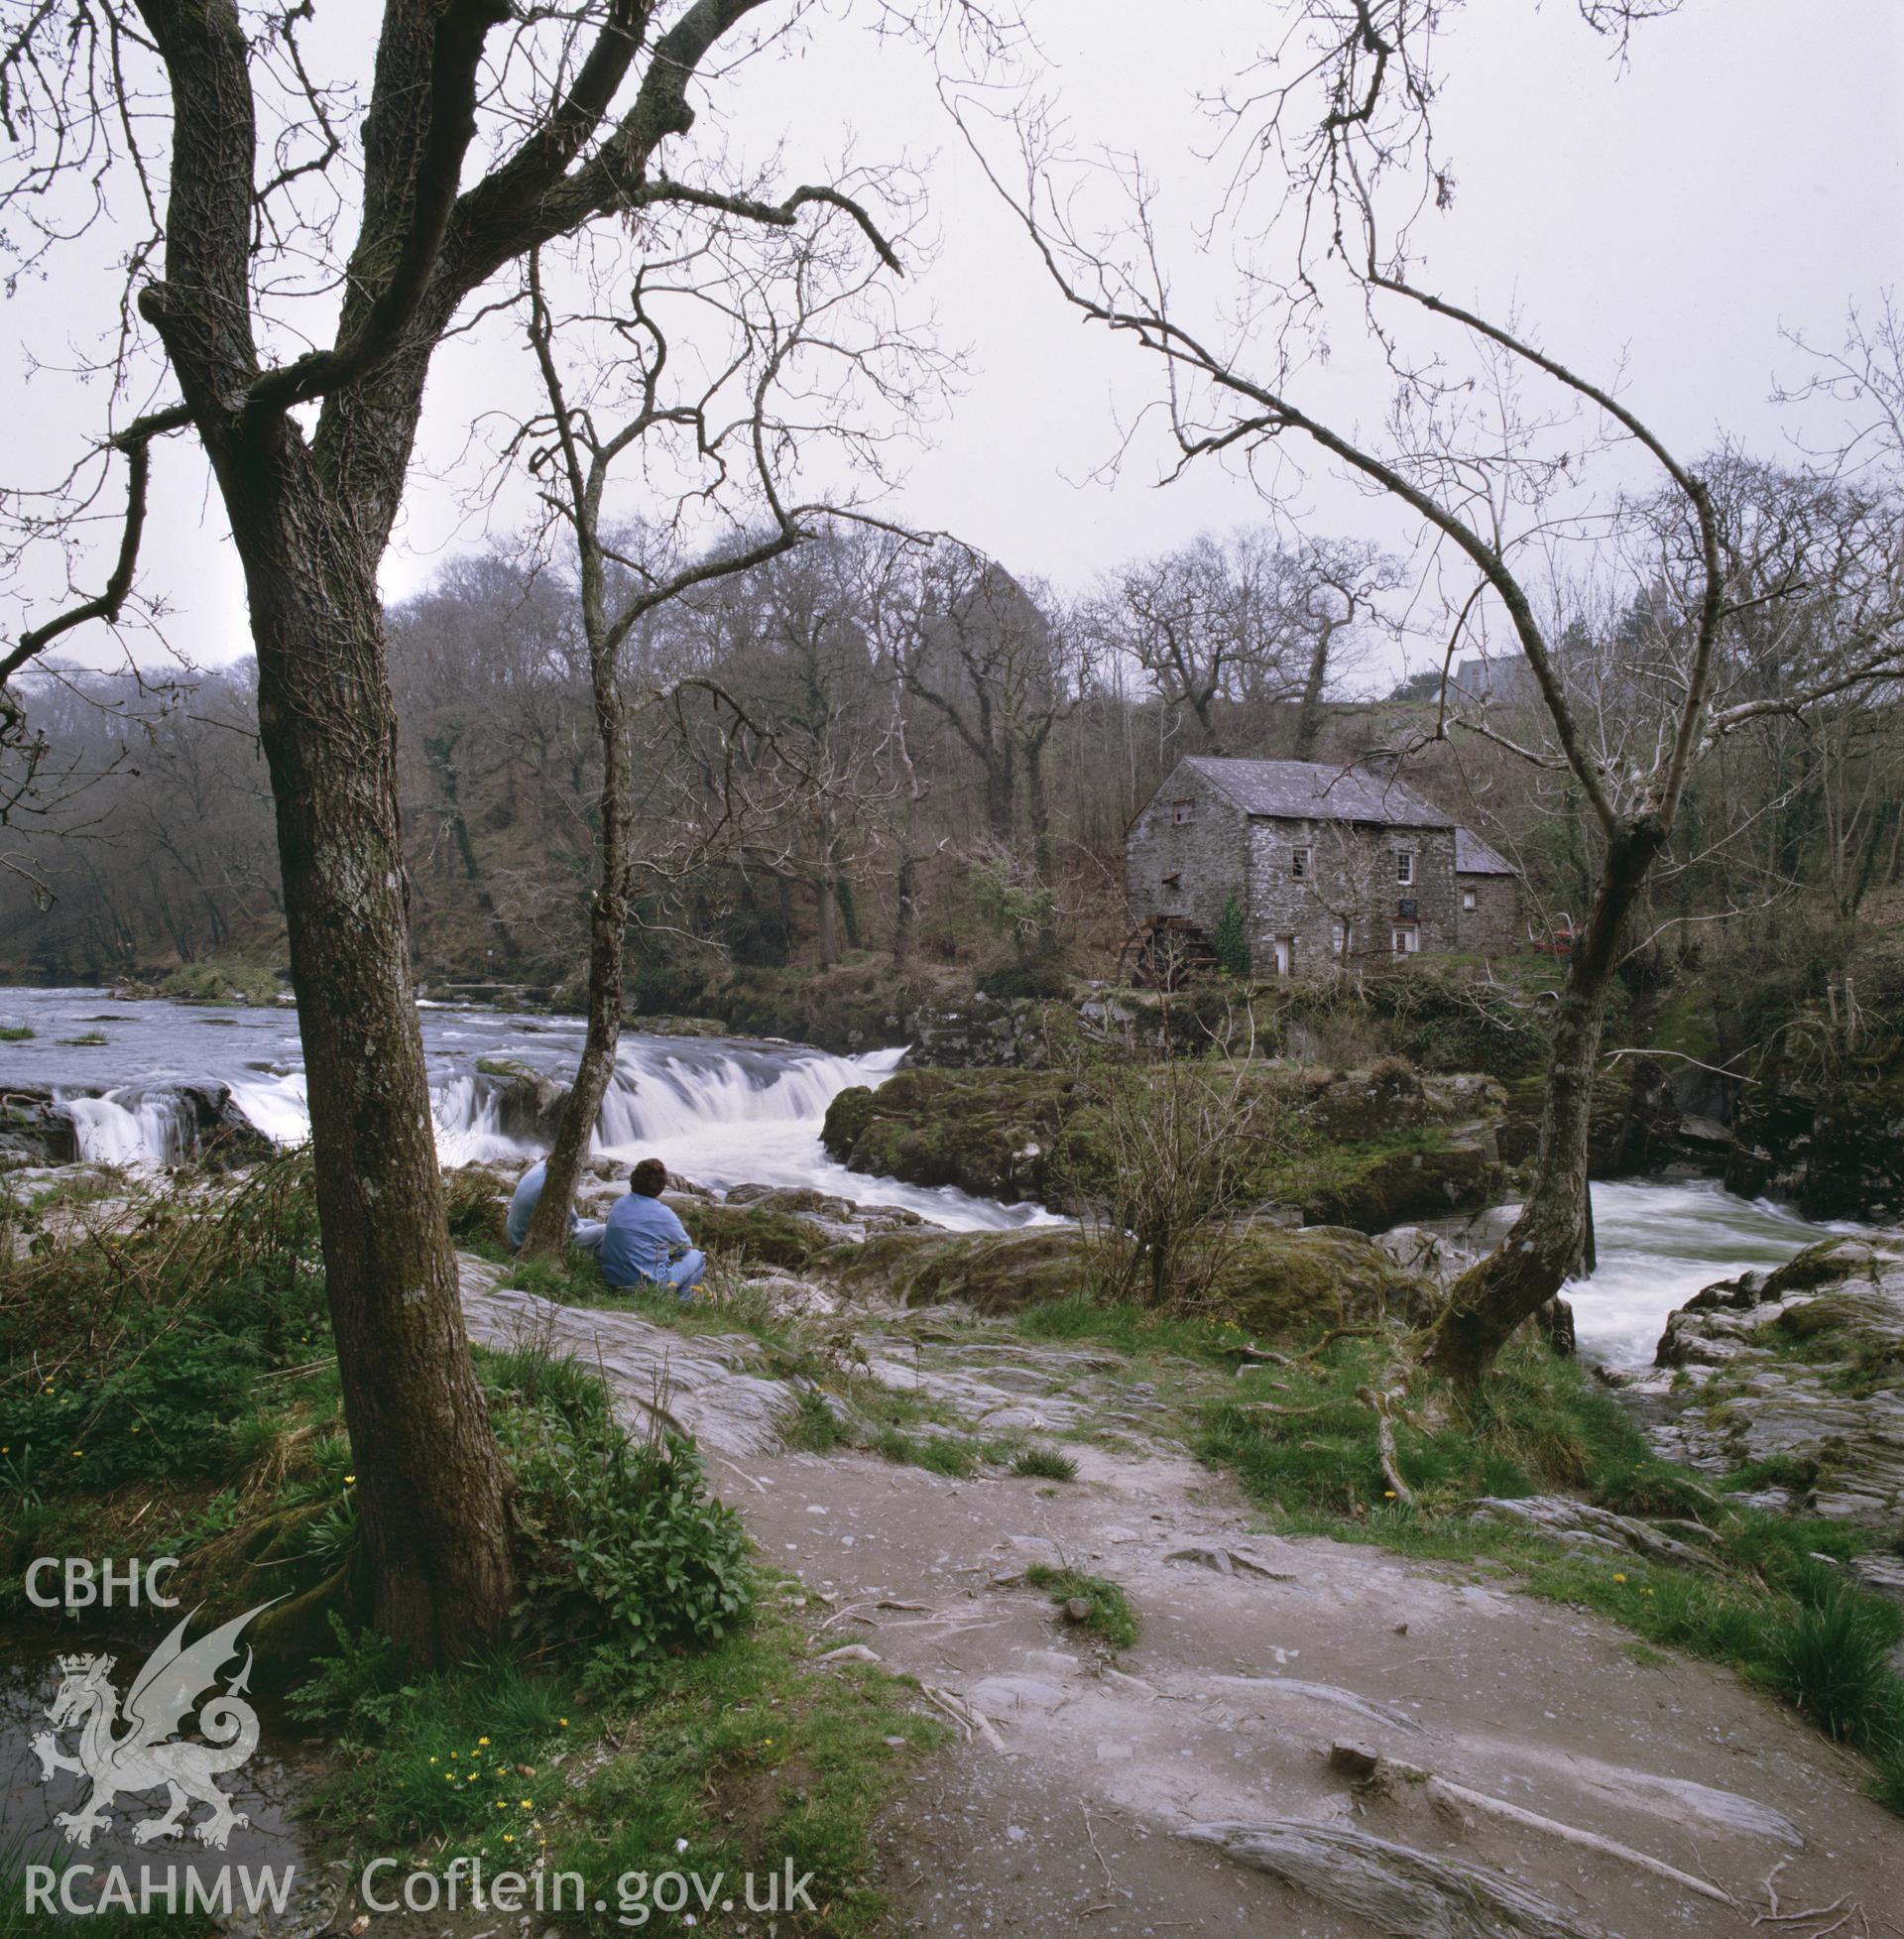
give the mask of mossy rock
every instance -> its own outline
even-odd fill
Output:
[[[1500,1197],[1503,1176],[1490,1136],[1479,1127],[1468,1136],[1450,1136],[1391,1149],[1365,1148],[1365,1162],[1339,1167],[1338,1176],[1302,1195],[1304,1219],[1316,1225],[1340,1226],[1372,1235],[1400,1225],[1485,1209]],[[1352,1160],[1359,1154],[1352,1146],[1343,1155]]]
[[[807,1219],[764,1207],[709,1204],[701,1201],[669,1200],[689,1230],[696,1245],[750,1263],[801,1272],[827,1252],[833,1241],[823,1229]]]
[[[1336,1228],[1284,1229],[1261,1226],[1240,1235],[1211,1292],[1215,1308],[1260,1336],[1299,1336],[1321,1325],[1365,1323],[1382,1313],[1412,1322],[1428,1317],[1440,1295],[1427,1281],[1405,1272],[1364,1234]],[[1093,1292],[1098,1271],[1091,1249],[1076,1227],[1065,1225],[972,1234],[890,1234],[832,1251],[823,1266],[850,1291],[879,1290],[912,1305],[955,1299],[987,1313],[1002,1313]]]
[[[1870,1237],[1846,1235],[1815,1244],[1794,1256],[1768,1275],[1756,1295],[1760,1302],[1780,1300],[1825,1286],[1840,1284],[1849,1277],[1871,1277],[1904,1258],[1904,1237],[1885,1235]]]
[[[1007,1201],[1048,1201],[1056,1188],[1050,1173],[1050,1152],[1067,1116],[1078,1102],[1076,1080],[1053,1072],[903,1069],[876,1091],[857,1086],[838,1095],[829,1107],[821,1139],[828,1153],[854,1171],[893,1177],[923,1187],[955,1186],[973,1194]]]

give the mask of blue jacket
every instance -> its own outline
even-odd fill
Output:
[[[507,1239],[512,1250],[519,1250],[525,1242],[545,1180],[546,1161],[538,1161],[524,1174],[513,1194],[508,1212],[506,1228]],[[572,1232],[578,1221],[572,1205],[569,1212],[569,1227]]]
[[[656,1278],[669,1262],[670,1248],[691,1246],[689,1235],[676,1214],[658,1199],[630,1192],[614,1203],[608,1215],[600,1256],[603,1278],[611,1288],[626,1287]]]

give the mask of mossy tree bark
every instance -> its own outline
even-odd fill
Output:
[[[1463,1386],[1475,1386],[1518,1327],[1550,1300],[1581,1262],[1590,1216],[1588,1146],[1594,1087],[1607,1005],[1628,916],[1665,836],[1656,818],[1626,825],[1608,847],[1586,929],[1577,940],[1560,995],[1531,1187],[1518,1217],[1498,1247],[1457,1279],[1431,1333],[1425,1358]]]

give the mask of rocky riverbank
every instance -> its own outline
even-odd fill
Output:
[[[1654,1417],[1653,1435],[1663,1451],[1702,1472],[1749,1484],[1760,1504],[1858,1523],[1904,1537],[1904,1235],[1841,1238],[1812,1248],[1771,1273],[1751,1272],[1714,1284],[1671,1315],[1658,1349],[1656,1373],[1625,1388]],[[1904,1589],[1904,1562],[1894,1572]]]

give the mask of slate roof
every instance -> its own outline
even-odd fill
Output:
[[[1184,762],[1218,788],[1251,816],[1342,821],[1424,828],[1454,827],[1452,818],[1398,782],[1334,764],[1192,756]]]
[[[1456,874],[1514,875],[1518,873],[1515,867],[1465,827],[1457,826],[1455,832]]]

